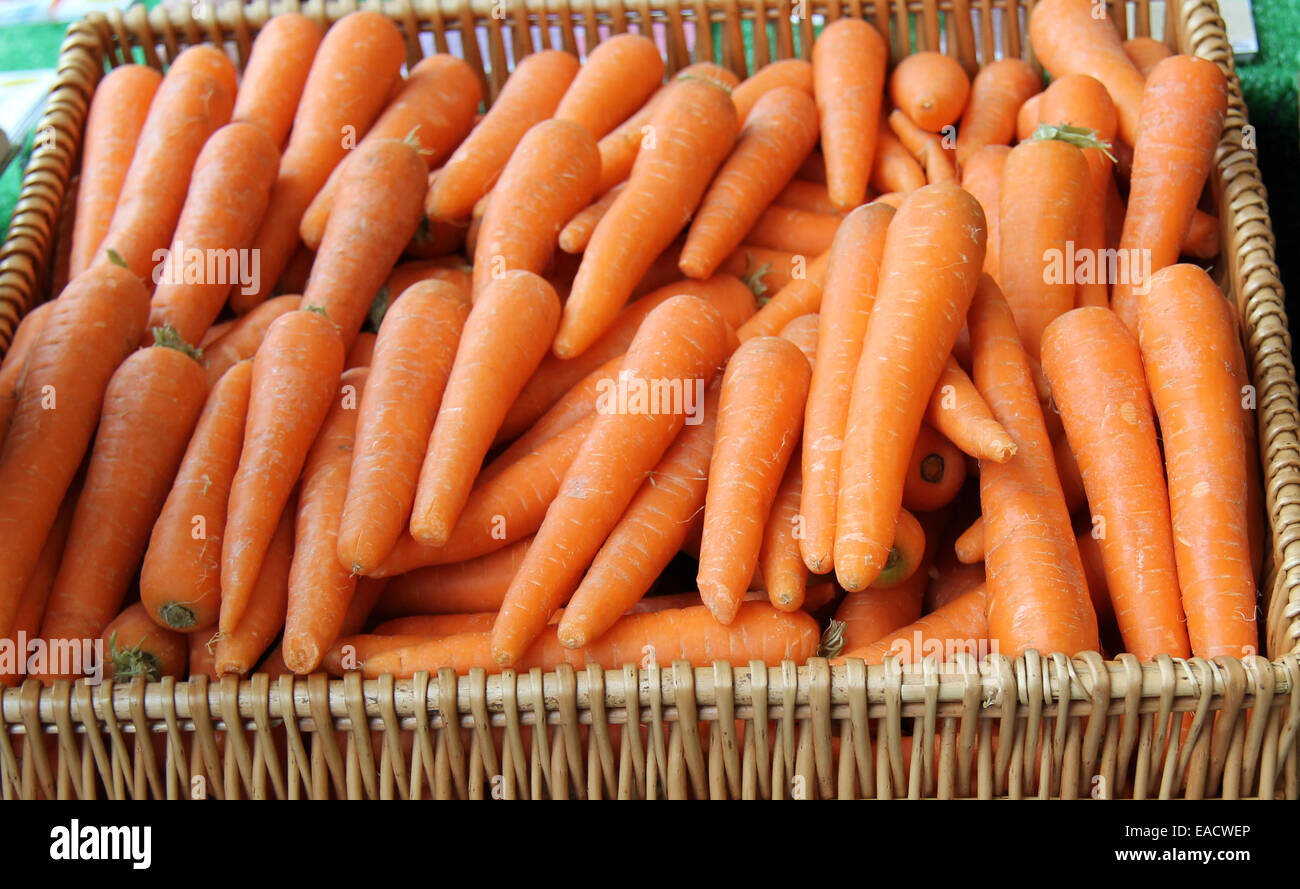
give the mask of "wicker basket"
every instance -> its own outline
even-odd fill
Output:
[[[1300,484],[1297,391],[1267,206],[1229,45],[1214,0],[1182,0],[1166,15],[1169,45],[1217,62],[1230,77],[1230,106],[1212,183],[1222,229],[1222,260],[1214,270],[1246,321],[1273,544],[1265,578],[1268,652],[1271,658],[1139,662],[1133,657],[1039,655],[910,667],[792,664],[576,671],[420,676],[410,681],[252,676],[249,680],[41,686],[33,680],[0,696],[0,797],[318,798],[637,797],[1288,797],[1300,796]],[[742,74],[775,58],[810,54],[814,15],[867,17],[889,36],[894,60],[915,49],[942,48],[972,70],[1000,54],[1028,55],[1022,32],[1031,3],[1014,0],[855,0],[831,7],[823,0],[397,0],[381,6],[404,30],[410,62],[431,46],[459,48],[495,96],[510,62],[539,47],[588,48],[590,39],[652,24],[666,50],[669,70],[710,57]],[[161,67],[188,44],[223,43],[244,63],[257,30],[274,11],[298,10],[327,23],[358,7],[354,1],[290,3],[207,8],[95,15],[68,30],[38,149],[33,154],[0,263],[0,353],[25,310],[46,297],[90,95],[104,70],[138,50],[148,64]],[[1113,12],[1134,12],[1135,34],[1150,33],[1149,3],[1112,0]],[[911,737],[931,739],[911,755]],[[759,34],[747,59],[745,34]]]

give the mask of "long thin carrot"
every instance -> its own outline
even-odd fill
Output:
[[[42,548],[38,562],[20,598],[11,629],[6,636],[0,636],[0,645],[7,641],[13,653],[10,670],[0,669],[0,686],[14,686],[26,672],[30,650],[26,642],[39,638],[39,630],[50,592],[59,568],[79,490],[75,485],[65,498],[57,517]],[[1,664],[9,658],[0,658]]]
[[[329,28],[313,60],[294,119],[268,209],[253,244],[261,260],[261,287],[252,295],[236,294],[231,306],[242,315],[268,297],[297,248],[302,215],[351,146],[356,146],[387,102],[406,54],[402,35],[391,19],[372,11],[352,11]]]
[[[869,180],[871,187],[883,192],[896,192],[905,194],[926,185],[926,174],[922,166],[888,125],[880,125],[878,131],[874,163]]]
[[[735,336],[715,308],[692,296],[677,296],[661,304],[647,316],[623,360],[619,378],[620,384],[641,391],[645,398],[623,400],[616,385],[613,392],[606,390],[594,425],[572,465],[506,597],[491,637],[492,654],[497,663],[510,664],[518,660],[555,611],[573,591],[585,569],[631,500],[646,474],[656,465],[686,421],[685,387],[711,378],[732,347]],[[661,392],[666,384],[670,397],[648,401],[647,387],[657,386]],[[679,387],[679,402],[671,397],[673,383]]]
[[[780,88],[795,88],[812,97],[814,89],[814,73],[812,65],[804,59],[786,59],[767,64],[734,88],[731,97],[741,124],[746,123],[754,107],[767,93]]]
[[[1016,117],[1021,105],[1042,89],[1041,76],[1030,64],[1019,58],[1006,58],[985,65],[972,81],[969,101],[963,113],[957,134],[956,161],[964,180],[966,163],[982,148],[989,145],[1009,146],[1016,135]]]
[[[435,565],[416,569],[392,578],[375,607],[376,614],[390,616],[423,613],[461,613],[495,611],[500,608],[507,590],[532,542],[532,537],[526,537],[514,543],[478,558],[443,565]]]
[[[296,508],[292,500],[283,512],[265,556],[248,605],[233,632],[217,636],[214,655],[214,669],[217,674],[232,673],[243,676],[249,673],[269,648],[285,624],[290,572],[294,554]]]
[[[1138,344],[1115,314],[1098,306],[1070,311],[1053,322],[1044,338],[1043,366],[1081,472],[1093,521],[1104,520],[1100,544],[1106,579],[1126,650],[1147,661],[1160,653],[1182,658],[1190,655],[1179,592],[1164,470]]]
[[[103,411],[87,471],[86,480],[75,511],[63,559],[42,622],[42,636],[53,639],[91,638],[98,635],[120,610],[148,544],[150,533],[161,511],[208,393],[205,376],[191,348],[176,339],[173,330],[157,330],[157,344],[134,353],[116,370],[105,391]]]
[[[474,204],[492,188],[514,149],[530,128],[553,114],[579,69],[578,59],[566,51],[546,50],[528,56],[519,62],[485,116],[474,128],[443,167],[429,190],[425,208],[429,216],[436,219],[459,220],[468,216]]]
[[[236,97],[232,120],[255,124],[264,130],[277,150],[285,143],[306,84],[312,63],[323,37],[321,27],[304,15],[290,12],[270,17],[255,39]]]
[[[738,127],[734,107],[723,88],[707,80],[678,80],[651,120],[656,147],[640,152],[627,185],[594,231],[571,290],[553,347],[557,357],[570,358],[582,353],[607,329],[653,261],[673,241],[699,203],[713,175],[734,144]]]
[[[544,274],[555,251],[558,236],[567,221],[594,199],[601,164],[596,144],[584,127],[567,120],[548,120],[535,125],[521,140],[497,182],[479,231],[474,254],[474,294],[480,294],[493,278],[513,269]]]
[[[800,456],[797,451],[788,464],[767,518],[757,565],[772,605],[786,612],[802,607],[809,574],[800,550],[803,527],[799,511],[802,491],[802,469]]]
[[[952,654],[967,653],[978,658],[981,644],[990,636],[989,624],[985,616],[986,594],[984,586],[979,586],[915,621],[891,632],[883,638],[863,647],[844,650],[832,663],[839,663],[848,658],[860,658],[868,664],[881,664],[886,656],[896,657],[903,663],[916,663],[933,654],[941,661],[950,660]]]
[[[100,417],[106,387],[115,370],[137,344],[147,318],[148,296],[138,277],[126,269],[105,265],[92,267],[71,281],[57,300],[28,360],[24,388],[0,454],[0,633],[8,633],[18,604],[66,493],[86,453]]]
[[[800,435],[811,370],[800,349],[781,337],[756,337],[745,341],[729,362],[723,378],[716,439],[710,463],[698,581],[701,598],[721,623],[731,623],[757,566],[765,523]]]
[[[967,454],[977,459],[1005,463],[1016,454],[1016,445],[1003,427],[994,418],[992,412],[970,379],[954,359],[950,357],[931,396],[924,419]]]
[[[229,330],[203,347],[203,361],[210,387],[214,386],[234,364],[253,357],[272,323],[279,317],[300,307],[301,297],[297,295],[284,295],[267,300],[245,315],[235,320]]]
[[[150,327],[172,326],[184,341],[197,344],[220,313],[232,288],[257,286],[252,276],[258,270],[245,259],[266,207],[279,163],[278,151],[265,130],[251,123],[231,123],[212,134],[197,157],[187,195],[167,254],[155,269],[153,278],[157,285],[151,304]]]
[[[338,560],[357,574],[368,574],[389,554],[410,519],[419,472],[469,308],[462,292],[443,281],[431,280],[414,284],[385,316],[377,340],[368,383],[359,403],[354,457],[338,537]]]
[[[903,477],[927,405],[921,393],[933,392],[955,342],[976,285],[984,253],[985,235],[983,215],[976,200],[954,183],[926,186],[907,195],[891,223],[884,244],[879,287],[855,376],[844,435],[834,545],[834,566],[839,583],[851,591],[868,587],[882,569],[889,554],[902,493]]]
[[[406,81],[375,121],[358,148],[363,149],[366,143],[384,139],[411,140],[424,160],[426,173],[442,164],[469,131],[482,96],[479,79],[465,61],[447,54],[435,54],[422,60],[412,68]],[[303,215],[299,229],[304,243],[311,249],[317,249],[325,232],[339,188],[350,167],[360,155],[359,151],[338,163]]]
[[[863,202],[873,163],[888,53],[884,40],[876,29],[862,19],[844,18],[827,25],[813,46],[814,93],[821,119],[822,143],[826,165],[827,183],[832,200],[839,209],[847,211]]]
[[[294,534],[293,557],[289,575],[283,650],[284,663],[297,674],[312,673],[339,632],[345,612],[355,591],[356,575],[337,558],[339,524],[345,500],[357,426],[357,401],[363,397],[369,369],[361,368],[344,372],[338,384],[336,397],[305,460],[303,471]]]
[[[1154,273],[1149,291],[1140,295],[1139,327],[1142,359],[1164,442],[1175,556],[1192,653],[1199,657],[1243,657],[1257,651],[1256,597],[1247,527],[1247,454],[1242,426],[1239,384],[1234,370],[1236,346],[1233,320],[1222,294],[1201,268],[1181,263]]]
[[[621,182],[605,192],[591,203],[574,214],[565,224],[558,237],[558,244],[561,250],[576,255],[584,251],[595,229],[626,186],[626,182]]]
[[[1148,275],[1177,262],[1182,242],[1212,165],[1226,113],[1227,87],[1223,73],[1215,63],[1189,56],[1174,56],[1159,63],[1148,78],[1142,100],[1142,115],[1134,151],[1128,206],[1120,241],[1120,255],[1130,257],[1130,274],[1112,285],[1112,306],[1132,331],[1136,331],[1139,296],[1137,290],[1145,285],[1131,272],[1142,256],[1141,267]]]
[[[661,83],[664,75],[663,60],[655,43],[645,36],[627,33],[617,35],[598,44],[591,52],[556,108],[554,118],[580,123],[596,141],[609,132],[642,105]]]
[[[1004,464],[982,463],[980,481],[988,588],[989,636],[1004,654],[1013,658],[1033,647],[1042,653],[1096,651],[1099,645],[1097,623],[1040,407],[1012,313],[991,278],[982,277],[970,313],[975,382],[997,419],[1017,443],[1016,457]]]
[[[108,230],[151,103],[163,77],[154,69],[143,65],[127,64],[115,68],[103,78],[95,90],[85,126],[68,274],[74,278],[89,265]]]
[[[971,91],[971,81],[958,59],[933,50],[907,54],[894,68],[890,75],[888,89],[893,104],[918,126],[932,133],[938,133],[946,126],[952,125],[961,117]]]
[[[101,630],[106,653],[105,678],[128,684],[132,678],[139,676],[150,682],[157,682],[165,676],[176,678],[184,676],[188,658],[188,645],[183,635],[159,626],[151,620],[149,615],[142,605],[137,603],[126,608]]]
[[[684,273],[695,278],[707,278],[743,240],[763,246],[763,241],[749,237],[764,211],[790,179],[817,140],[818,119],[816,106],[808,92],[792,87],[778,87],[762,95],[741,131],[736,146],[715,178],[693,219],[679,264]]]
[[[155,620],[172,629],[190,633],[215,625],[219,613],[221,552],[224,539],[230,486],[240,459],[252,374],[251,362],[244,361],[231,368],[211,390],[150,537],[140,577],[140,597]]]
[[[886,232],[895,213],[892,207],[874,202],[851,212],[842,222],[830,252],[819,314],[818,356],[810,383],[801,453],[803,480],[800,508],[803,524],[800,549],[809,571],[822,575],[832,569],[841,452],[853,383],[877,287]]]
[[[792,258],[803,262],[796,262],[797,272],[790,281],[776,291],[759,310],[737,330],[738,337],[743,341],[756,336],[775,336],[789,323],[798,317],[819,311],[830,250],[823,252],[811,261],[801,256]]]
[[[220,631],[227,634],[237,627],[257,579],[263,559],[314,440],[335,397],[345,355],[335,324],[317,310],[299,310],[282,315],[271,325],[253,361],[249,404],[241,454],[228,499],[226,535],[222,545]]]

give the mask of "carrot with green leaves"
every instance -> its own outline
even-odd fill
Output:
[[[863,202],[874,159],[888,52],[885,42],[877,30],[862,19],[844,18],[827,25],[813,46],[814,94],[819,112],[828,187],[832,200],[839,209],[847,212]]]
[[[594,140],[599,140],[640,107],[661,84],[664,74],[664,63],[655,42],[645,36],[627,33],[614,36],[598,44],[591,52],[560,101],[553,116],[557,119],[571,121],[585,127]]]
[[[278,151],[288,137],[314,59],[323,37],[321,27],[305,15],[289,12],[270,17],[257,34],[235,100],[232,120],[251,123],[263,128]]]
[[[963,112],[957,134],[956,161],[964,180],[966,163],[982,148],[989,145],[1009,146],[1016,136],[1016,116],[1022,105],[1030,98],[1042,90],[1042,76],[1027,62],[1018,58],[1005,58],[986,65],[978,72],[971,84],[969,100]]]

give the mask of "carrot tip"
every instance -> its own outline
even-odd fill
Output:
[[[1017,452],[1017,446],[1014,441],[1006,440],[998,440],[991,443],[990,447],[991,457],[996,463],[1007,463]]]
[[[557,635],[562,645],[567,648],[574,649],[578,649],[584,647],[587,641],[585,634],[581,631],[561,625],[557,631]]]

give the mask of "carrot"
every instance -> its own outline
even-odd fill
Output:
[[[1257,650],[1256,597],[1248,535],[1246,460],[1254,457],[1246,452],[1237,377],[1234,371],[1236,344],[1232,317],[1223,296],[1206,273],[1194,265],[1178,264],[1154,273],[1148,291],[1140,295],[1139,327],[1142,359],[1163,438],[1176,564],[1192,654],[1198,657],[1243,657]]]
[[[565,609],[558,633],[561,643],[570,648],[580,648],[599,638],[642,598],[682,546],[692,521],[704,506],[710,459],[716,434],[720,387],[716,382],[708,390],[695,423],[685,426],[642,484],[600,548]]]
[[[820,320],[818,313],[810,313],[794,319],[781,330],[779,335],[795,344],[804,355],[811,368],[815,369],[818,335]]]
[[[1015,658],[1030,647],[1044,653],[1098,650],[1098,630],[1068,512],[1052,460],[1052,452],[1023,348],[1019,344],[1014,317],[993,281],[983,277],[969,314],[973,351],[975,383],[996,417],[1017,444],[1016,457],[1004,464],[981,464],[980,483],[988,580],[988,635],[1002,653]]]
[[[215,667],[215,646],[208,635],[204,633],[195,633],[188,636],[188,658],[186,674],[190,677],[203,676],[211,680],[220,679]]]
[[[606,362],[625,353],[644,318],[658,305],[675,295],[688,294],[707,300],[721,313],[730,327],[738,328],[754,313],[755,303],[752,291],[734,276],[721,274],[701,281],[685,279],[658,289],[629,303],[619,314],[606,333],[581,355],[571,359],[560,359],[551,354],[546,356],[511,407],[498,434],[497,442],[511,440],[529,428],[567,392]]]
[[[698,577],[701,598],[721,623],[731,623],[757,564],[767,519],[800,434],[811,371],[801,351],[786,339],[763,336],[746,340],[728,363],[723,379],[715,445],[710,464]]]
[[[1190,656],[1176,572],[1173,537],[1162,461],[1138,343],[1110,310],[1095,307],[1070,311],[1053,322],[1044,338],[1043,364],[1069,437],[1068,448],[1077,458],[1094,524],[1100,519],[1102,561],[1125,649],[1146,661],[1161,653],[1180,658]]]
[[[296,250],[302,216],[333,171],[386,105],[406,55],[402,35],[392,20],[374,11],[350,12],[329,28],[311,64],[266,212],[253,245],[261,260],[262,281],[257,293],[245,296],[241,292],[232,298],[232,308],[241,315],[265,300]],[[425,192],[423,181],[418,194]]]
[[[750,245],[791,252],[797,256],[818,256],[828,250],[841,221],[842,216],[816,213],[775,205],[763,209],[754,225],[744,236],[744,242]]]
[[[961,117],[971,91],[971,82],[960,62],[951,57],[935,51],[922,51],[905,56],[895,67],[889,79],[889,93],[894,105],[919,127],[932,133],[938,133],[946,126],[952,125]]]
[[[434,280],[414,284],[386,315],[380,329],[367,387],[359,402],[355,453],[338,535],[338,560],[357,574],[369,574],[391,551],[409,520],[419,473],[468,310],[463,293],[446,282]]]
[[[1100,541],[1094,536],[1092,523],[1075,521],[1076,542],[1084,569],[1092,603],[1098,618],[1099,626],[1105,628],[1115,623],[1114,607],[1108,587],[1108,579],[1105,569]],[[1181,616],[1181,607],[1179,603],[1178,612]],[[1186,635],[1184,630],[1182,636]]]
[[[346,496],[357,422],[357,401],[363,397],[369,370],[362,368],[344,372],[339,382],[337,395],[304,462],[294,533],[293,556],[288,578],[283,654],[286,665],[299,675],[315,671],[329,645],[338,637],[343,617],[355,591],[356,575],[337,558],[339,524]]]
[[[424,280],[437,279],[454,285],[465,294],[465,299],[468,303],[472,287],[471,267],[467,260],[456,256],[450,256],[425,260],[405,262],[395,266],[382,288],[386,291],[390,303],[395,300],[412,285]]]
[[[247,675],[271,646],[285,624],[291,564],[294,554],[296,507],[291,501],[282,514],[264,559],[247,607],[233,632],[216,636],[213,670],[218,674],[230,673]]]
[[[1018,58],[1007,58],[990,63],[981,69],[971,84],[969,101],[963,113],[957,134],[956,161],[965,180],[967,162],[985,146],[1009,146],[1016,136],[1016,116],[1023,104],[1042,90],[1042,81],[1038,72],[1028,63]]]
[[[570,254],[580,254],[586,247],[596,227],[626,186],[625,183],[619,183],[605,192],[598,198],[575,214],[566,222],[559,235],[558,242],[560,249]]]
[[[986,580],[984,565],[982,560],[973,564],[956,564],[940,569],[937,575],[931,579],[926,590],[923,611],[927,613],[935,611],[972,589],[985,586]]]
[[[70,278],[76,277],[88,266],[96,254],[109,227],[151,103],[163,77],[154,69],[143,65],[127,64],[115,68],[102,79],[94,92],[85,126],[68,272]]]
[[[1149,76],[1150,72],[1159,62],[1173,54],[1167,45],[1150,37],[1134,37],[1122,42],[1122,48],[1125,53],[1144,79]]]
[[[793,255],[789,252],[742,244],[720,267],[719,272],[733,275],[745,281],[760,300],[769,299],[801,276],[805,276],[809,265],[806,257]],[[795,313],[791,318],[806,313],[805,309]],[[776,327],[788,323],[788,318]]]
[[[1002,180],[1017,187],[1000,189],[998,279],[1013,312],[1024,349],[1031,358],[1038,359],[1042,331],[1057,316],[1075,307],[1075,287],[1073,269],[1066,270],[1068,246],[1078,238],[1081,215],[1091,187],[1089,166],[1080,149],[1063,141],[1036,139],[1018,144],[1006,157]]]
[[[377,338],[375,333],[363,331],[359,333],[345,356],[345,369],[351,369],[361,367],[369,367],[372,361],[375,343]]]
[[[831,571],[841,453],[853,381],[876,292],[885,237],[895,211],[886,205],[873,202],[846,215],[830,251],[819,315],[818,360],[813,368],[807,402],[802,448],[803,487],[800,504],[803,527],[800,549],[808,569],[817,575]]]
[[[758,565],[772,605],[783,611],[792,611],[802,607],[809,573],[801,554],[802,521],[799,512],[802,489],[801,457],[796,453],[788,463],[765,524],[762,541],[759,552]]]
[[[962,452],[949,440],[929,426],[922,424],[905,476],[902,502],[907,509],[920,512],[930,512],[948,504],[957,496],[966,478],[966,460]]]
[[[46,302],[35,307],[25,315],[15,331],[13,339],[0,365],[0,445],[2,445],[21,397],[28,360],[33,346],[38,339],[51,313],[54,303]]]
[[[775,336],[790,322],[803,315],[818,312],[820,307],[826,271],[829,263],[829,249],[811,261],[799,263],[798,274],[782,287],[750,318],[736,332],[741,341],[758,336]]]
[[[730,351],[734,337],[720,314],[709,304],[692,296],[676,296],[659,305],[647,316],[622,361],[618,384],[604,387],[595,422],[563,480],[561,488],[507,593],[491,637],[492,656],[498,664],[516,663],[553,613],[574,590],[583,572],[628,505],[644,477],[656,465],[685,423],[685,389],[696,380],[708,381]],[[641,387],[658,386],[660,381],[682,386],[681,403],[655,404],[631,396],[625,405],[617,390],[624,385],[645,393]]]
[[[333,170],[302,216],[299,229],[303,241],[310,249],[318,249],[344,179],[351,175],[349,168],[359,162],[368,143],[383,140],[410,140],[425,163],[424,173],[441,165],[470,130],[482,95],[479,80],[467,63],[451,55],[436,54],[426,57],[414,66],[404,84],[375,121],[355,153],[344,158]],[[425,189],[421,189],[418,204],[423,211]],[[383,203],[383,195],[373,198]]]
[[[478,558],[442,565],[435,565],[416,569],[393,578],[380,597],[374,611],[381,615],[401,615],[427,612],[440,613],[462,613],[494,611],[500,608],[508,588],[532,542],[532,537],[527,537]]]
[[[590,53],[555,110],[554,118],[574,122],[586,128],[594,140],[598,140],[640,107],[660,85],[664,75],[663,60],[655,43],[645,36],[624,33],[612,37],[598,44]]]
[[[1052,436],[1052,447],[1058,479],[1060,480],[1067,511],[1073,514],[1088,504],[1081,472],[1072,448],[1063,429],[1059,433]],[[1048,412],[1045,407],[1044,412],[1045,419]],[[1053,410],[1054,415],[1060,413]]]
[[[773,201],[775,205],[825,214],[835,215],[840,213],[830,200],[827,188],[823,185],[795,178],[790,180]]]
[[[985,523],[982,515],[973,521],[967,529],[954,540],[954,552],[959,562],[966,565],[982,563],[986,555],[985,536]]]
[[[881,125],[878,129],[878,135],[874,163],[870,177],[870,186],[883,192],[899,192],[905,194],[926,185],[926,174],[920,163],[904,145],[889,126]]]
[[[272,323],[279,317],[300,307],[301,297],[295,294],[271,298],[237,320],[227,332],[203,348],[203,363],[206,370],[209,387],[215,386],[231,367],[243,360],[252,359]]]
[[[148,297],[137,275],[112,265],[92,267],[73,279],[58,298],[28,358],[24,387],[0,453],[0,633],[8,633],[20,598],[39,559],[41,549],[55,521],[59,507],[92,441],[110,378],[138,341],[147,317]]]
[[[841,457],[833,563],[841,585],[850,591],[865,588],[875,580],[889,554],[907,466],[927,403],[919,394],[932,392],[939,380],[973,294],[983,259],[985,238],[983,214],[974,198],[954,183],[924,186],[907,196],[891,223],[884,243],[879,286],[854,380]]]
[[[796,174],[797,178],[825,186],[827,182],[827,173],[824,155],[820,148],[816,148],[807,157]],[[814,89],[814,99],[816,94]]]
[[[985,616],[986,598],[985,588],[980,586],[965,593],[948,603],[911,623],[896,629],[883,638],[863,647],[844,650],[832,663],[841,663],[848,658],[860,658],[868,664],[882,664],[886,656],[896,657],[903,663],[918,663],[924,658],[935,654],[940,661],[951,661],[954,654],[967,653],[978,658],[981,643],[990,638],[989,624]]]
[[[816,653],[818,632],[816,622],[804,612],[781,612],[762,602],[744,603],[731,626],[720,626],[704,606],[625,616],[603,636],[582,649],[569,649],[560,644],[555,626],[545,626],[518,659],[518,669],[552,669],[563,662],[581,667],[593,663],[612,670],[626,663],[662,664],[682,659],[702,666],[719,659],[742,664],[754,659],[774,664],[787,659],[801,663]],[[493,633],[469,633],[455,635],[378,655],[364,664],[365,677],[372,678],[388,672],[405,679],[415,672],[449,666],[461,675],[478,666],[496,673],[501,666],[494,658]]]
[[[1003,145],[988,145],[972,153],[963,164],[961,183],[979,202],[985,214],[988,236],[983,270],[997,281],[1000,275],[1000,198],[1005,164],[1011,149]]]
[[[844,18],[827,25],[813,46],[814,94],[819,111],[828,187],[832,200],[839,209],[847,211],[863,202],[874,157],[888,50],[879,32],[862,19]]]
[[[345,347],[349,349],[371,309],[377,292],[395,265],[403,247],[419,225],[426,171],[417,149],[410,143],[393,140],[367,140],[350,159],[339,182],[337,193],[303,298],[304,307],[319,307],[337,325]]]
[[[1211,260],[1218,256],[1220,249],[1220,232],[1219,219],[1215,216],[1198,209],[1193,212],[1188,230],[1183,239],[1180,251],[1181,255],[1203,260]]]
[[[743,240],[762,246],[785,247],[753,237],[756,232],[766,234],[775,224],[784,227],[798,226],[800,222],[821,221],[820,215],[778,221],[764,220],[770,212],[780,217],[782,208],[765,209],[790,179],[817,140],[818,119],[816,106],[808,92],[792,87],[778,87],[763,94],[740,132],[739,140],[709,188],[691,224],[679,264],[683,272],[693,278],[707,278]],[[839,219],[825,216],[832,231]]]
[[[209,136],[230,120],[234,92],[215,76],[181,63],[186,54],[202,47],[193,47],[182,54],[159,85],[138,138],[132,159],[123,180],[111,221],[94,255],[93,264],[110,262],[106,250],[113,250],[138,277],[150,278],[159,252],[168,248],[179,217],[196,159]]]
[[[321,27],[304,15],[291,12],[270,17],[254,41],[235,101],[232,120],[255,124],[264,130],[277,150],[285,143],[307,80],[312,63],[323,37]]]
[[[957,180],[956,173],[949,153],[940,137],[921,128],[897,108],[888,117],[889,126],[905,147],[924,167],[927,183],[932,184]]]
[[[1031,138],[1040,120],[1039,113],[1039,107],[1041,103],[1041,93],[1028,98],[1019,108],[1016,119],[1016,141],[1025,141]]]
[[[671,243],[698,205],[714,173],[733,146],[738,128],[734,109],[724,89],[707,80],[677,81],[649,124],[657,135],[655,148],[639,154],[625,190],[619,195],[592,235],[570,293],[553,347],[557,357],[571,358],[585,351],[609,326],[655,258]]]
[[[923,526],[906,508],[900,508],[896,521],[892,544],[882,569],[871,586],[877,589],[891,589],[903,584],[919,570],[924,559],[926,543],[926,538]]]
[[[478,628],[476,624],[467,624],[465,629],[449,633],[406,632],[385,634],[373,633],[342,636],[333,643],[322,658],[321,671],[331,676],[341,677],[350,672],[359,670],[369,661],[383,654],[421,645],[436,639],[463,633],[484,633],[486,628]],[[469,615],[453,615],[458,619]]]
[[[481,225],[474,253],[474,294],[479,296],[492,280],[507,271],[520,270],[544,274],[555,251],[558,236],[565,223],[594,199],[600,161],[595,142],[582,126],[566,120],[550,120],[537,124],[523,137],[503,171]]]
[[[165,626],[185,633],[210,628],[217,621],[221,592],[219,585],[222,543],[225,536],[229,490],[240,458],[252,373],[252,362],[244,361],[231,368],[210,392],[171,487],[150,535],[140,579],[141,599],[155,620]]]
[[[249,600],[268,547],[313,442],[334,399],[345,356],[343,344],[333,323],[319,310],[306,309],[290,312],[273,321],[252,363],[249,403],[240,460],[229,490],[225,539],[222,545],[220,631],[228,634],[236,629]]]
[[[799,89],[811,98],[814,92],[814,76],[813,65],[802,59],[786,59],[767,64],[734,88],[732,92],[732,100],[742,125],[746,123],[752,111],[763,97],[774,90],[785,88]]]
[[[925,421],[968,455],[980,459],[1004,464],[1016,454],[1016,444],[997,421],[970,379],[954,359],[950,358],[944,369],[927,405]]]
[[[185,675],[188,658],[188,643],[183,635],[159,626],[151,620],[147,611],[141,604],[137,603],[126,608],[104,628],[101,637],[109,653],[105,665],[105,677],[125,684],[138,675],[156,683],[165,676],[179,678]]]
[[[1128,204],[1119,248],[1121,256],[1143,256],[1143,270],[1148,276],[1178,261],[1179,249],[1212,166],[1226,112],[1227,88],[1224,75],[1215,63],[1188,56],[1174,56],[1158,64],[1149,77],[1143,97],[1141,124],[1134,147],[1134,157]],[[1132,331],[1136,330],[1140,287],[1147,283],[1130,274],[1112,286],[1112,306]]]
[[[37,638],[49,595],[59,568],[79,491],[75,484],[65,498],[54,523],[43,545],[38,561],[20,598],[11,629],[6,636],[0,636],[0,647],[8,643],[13,656],[0,656],[0,687],[17,685],[20,677],[26,673],[31,650],[27,643]]]
[[[529,129],[552,115],[579,70],[579,61],[571,53],[555,50],[545,50],[528,56],[518,63],[485,116],[473,129],[442,168],[429,190],[425,206],[427,214],[433,219],[460,220],[468,216],[474,204],[492,188],[515,148]]]
[[[466,632],[482,632],[490,630],[495,617],[495,611],[447,614],[423,614],[391,619],[375,626],[372,632],[377,636],[393,636],[408,635],[421,636],[426,638],[451,635]]]
[[[836,609],[831,625],[823,641],[824,654],[834,657],[844,650],[858,650],[874,643],[902,627],[913,623],[922,616],[922,604],[927,572],[917,571],[902,585],[889,589],[872,588],[847,594]]]
[[[150,533],[162,509],[207,395],[206,380],[192,349],[176,339],[174,330],[157,329],[155,346],[134,352],[115,372],[105,391],[102,417],[91,454],[83,492],[78,501],[60,569],[51,592],[42,625],[42,635],[53,640],[96,637],[118,613],[148,545]]]
[[[275,146],[262,128],[250,123],[230,123],[213,134],[198,155],[187,195],[170,246],[154,269],[153,280],[157,284],[151,304],[150,327],[172,326],[184,342],[197,343],[219,315],[233,286],[247,289],[256,286],[257,267],[250,265],[247,252],[266,208],[279,160]]]
[[[1139,110],[1142,103],[1143,77],[1125,53],[1118,33],[1110,22],[1108,9],[1089,0],[1045,0],[1034,7],[1029,18],[1029,33],[1035,55],[1054,79],[1069,74],[1086,74],[1101,82],[1114,101],[1119,117],[1120,136],[1130,145],[1135,144],[1139,127]]]

